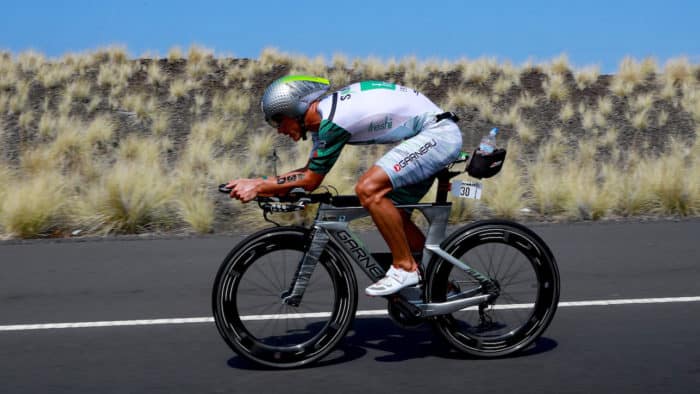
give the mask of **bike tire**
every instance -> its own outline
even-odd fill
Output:
[[[450,314],[436,317],[433,322],[434,329],[454,348],[469,355],[488,358],[506,356],[526,348],[539,338],[551,322],[557,309],[560,291],[560,280],[556,261],[550,249],[540,237],[525,226],[507,220],[486,220],[473,223],[457,230],[442,242],[441,248],[495,281],[500,289],[500,295],[494,300],[479,307],[472,307]],[[455,288],[462,290],[460,286],[476,286],[477,281],[461,270],[435,254],[428,264],[426,290],[426,301],[431,302],[445,302],[450,291],[458,293]],[[462,281],[453,278],[458,275],[468,278]],[[522,325],[518,325],[515,320],[521,321]]]
[[[225,258],[219,269],[213,286],[212,301],[214,317],[218,331],[227,344],[240,356],[255,363],[276,368],[293,368],[313,363],[328,354],[346,334],[354,318],[357,305],[357,287],[355,275],[350,265],[333,244],[329,243],[320,257],[301,303],[297,308],[282,303],[281,293],[289,288],[294,273],[284,277],[278,271],[285,267],[295,270],[310,241],[309,229],[301,227],[286,226],[263,230],[248,237],[236,246]],[[253,307],[261,301],[270,301],[269,305],[263,302],[262,310],[277,313],[258,315],[247,315],[244,311],[247,305]],[[310,307],[315,302],[327,306],[331,310],[308,313]],[[330,288],[333,295],[314,298],[314,289],[325,293]],[[266,329],[282,332],[266,336],[259,335]]]

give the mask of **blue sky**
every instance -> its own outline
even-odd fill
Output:
[[[350,58],[374,56],[383,59],[415,56],[420,59],[454,59],[490,56],[519,64],[531,58],[540,63],[566,52],[572,65],[577,67],[598,64],[604,72],[614,72],[623,56],[656,57],[661,65],[669,58],[687,55],[693,63],[700,63],[700,1],[597,1],[554,1],[534,0],[512,1],[375,1],[355,0],[295,1],[248,0],[242,1],[162,1],[148,0],[96,1],[27,0],[23,1],[4,1],[0,18],[0,48],[15,53],[33,49],[54,58],[68,52],[82,52],[114,44],[125,45],[134,58],[148,51],[164,56],[176,44],[185,50],[194,43],[214,50],[217,54],[256,58],[265,47],[274,47],[284,52],[312,56],[322,55],[329,59],[337,52]]]

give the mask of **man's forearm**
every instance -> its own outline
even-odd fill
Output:
[[[291,171],[276,177],[264,178],[262,183],[258,186],[258,195],[263,196],[278,195],[283,194],[296,187],[301,187],[308,191],[314,190],[315,188],[319,186],[323,178],[323,175],[314,173],[306,168]]]

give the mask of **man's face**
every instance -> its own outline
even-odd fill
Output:
[[[286,116],[282,116],[277,129],[278,133],[287,135],[295,141],[298,141],[302,136],[302,131],[301,126],[297,120]]]

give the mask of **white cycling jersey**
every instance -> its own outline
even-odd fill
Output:
[[[323,99],[319,104],[319,111],[323,119],[333,123],[352,135],[347,143],[354,144],[396,142],[414,135],[421,130],[416,128],[416,118],[427,113],[434,114],[444,112],[420,92],[406,87],[390,83],[377,81],[363,81],[351,85]]]
[[[333,166],[344,144],[366,144],[398,142],[416,135],[421,131],[427,117],[444,112],[439,107],[418,91],[396,84],[378,81],[364,81],[353,84],[322,99],[319,104],[318,110],[322,118],[319,131],[312,134],[314,146],[310,156],[310,169],[316,172],[325,173]]]

